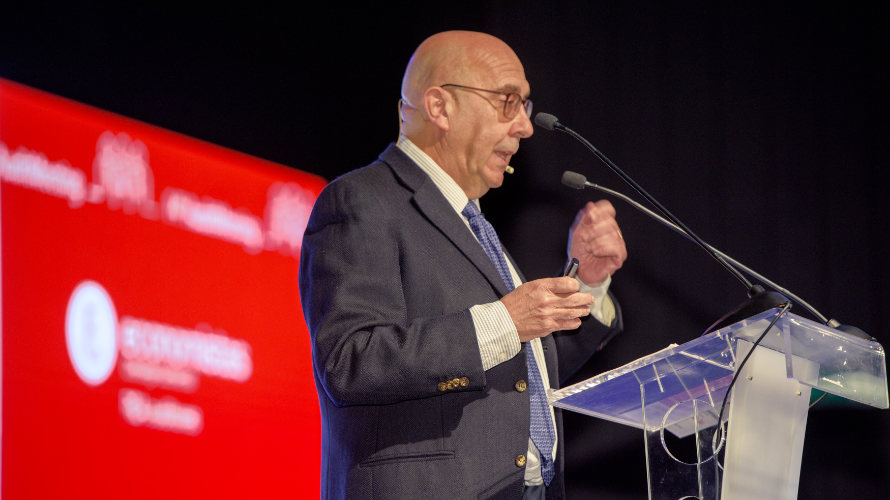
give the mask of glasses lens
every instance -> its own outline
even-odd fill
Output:
[[[504,114],[507,119],[513,119],[519,111],[520,107],[524,107],[524,111],[528,117],[531,117],[532,107],[532,101],[529,99],[523,100],[521,96],[517,93],[511,93],[506,95],[504,110]]]
[[[506,98],[504,104],[504,114],[507,119],[511,119],[515,117],[521,102],[521,99],[519,95],[515,93],[506,94]]]

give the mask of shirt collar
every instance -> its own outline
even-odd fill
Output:
[[[396,146],[410,158],[430,177],[433,182],[445,197],[448,202],[457,213],[461,214],[469,200],[465,193],[451,176],[446,173],[434,160],[404,135],[400,135],[398,140]],[[472,200],[479,208],[479,199]]]

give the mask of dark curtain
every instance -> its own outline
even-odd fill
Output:
[[[578,2],[452,1],[270,11],[215,7],[212,11],[187,13],[154,9],[36,11],[32,8],[7,7],[0,36],[0,76],[199,138],[331,178],[369,162],[397,135],[396,107],[402,71],[414,47],[432,32],[456,28],[489,31],[511,44],[525,64],[536,111],[546,111],[585,136],[705,240],[801,296],[827,316],[856,325],[888,346],[890,330],[882,304],[888,303],[888,253],[887,90],[888,17],[879,5],[799,2]],[[674,342],[685,343],[746,297],[744,288],[699,248],[614,199],[631,256],[612,284],[625,312],[627,330],[575,377],[580,380],[619,366]],[[564,261],[566,232],[577,208],[597,193],[573,191],[560,185],[562,170],[575,170],[602,185],[633,193],[613,174],[570,137],[538,129],[513,162],[518,172],[483,200],[483,207],[529,278],[552,275]],[[890,412],[829,400],[810,411],[799,498],[880,498],[890,489]],[[567,482],[571,498],[645,498],[646,476],[641,431],[571,413],[566,419]]]

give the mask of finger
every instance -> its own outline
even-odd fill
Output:
[[[577,227],[573,236],[575,241],[588,245],[595,243],[599,238],[606,237],[614,238],[620,240],[622,236],[617,223],[613,218],[599,220],[593,223],[582,224]]]
[[[557,295],[559,299],[552,305],[559,308],[579,308],[588,307],[594,303],[595,299],[592,294],[587,293],[578,292],[574,293]]]
[[[590,312],[589,306],[582,306],[580,307],[560,307],[548,309],[546,315],[541,319],[545,321],[549,320],[552,321],[564,321],[583,317],[588,315]]]
[[[548,288],[551,292],[558,295],[563,294],[571,294],[579,291],[580,285],[574,278],[569,277],[548,278],[546,279]]]
[[[579,327],[581,323],[581,318],[585,315],[577,315],[575,316],[570,316],[555,318],[557,317],[550,318],[544,322],[545,328],[548,332],[574,329]]]
[[[601,256],[617,255],[626,254],[626,246],[623,237],[616,228],[608,232],[601,234],[594,239],[589,247],[594,255]]]
[[[614,219],[616,211],[613,205],[607,200],[600,200],[596,202],[588,202],[579,212],[576,220],[582,223],[595,223],[601,220]]]
[[[590,309],[589,305],[585,305],[580,307],[574,307],[566,308],[562,309],[561,314],[556,318],[559,320],[569,320],[584,317],[590,314]]]
[[[579,318],[575,318],[571,319],[558,321],[555,331],[573,330],[577,329],[581,326],[582,322]]]
[[[598,237],[602,235],[618,236],[620,233],[619,227],[616,220],[611,217],[606,218],[600,218],[594,223],[585,228],[589,234],[595,237]]]
[[[616,214],[616,211],[613,205],[607,200],[603,199],[596,202],[590,202],[593,206],[594,211],[600,216],[610,218],[614,218]]]

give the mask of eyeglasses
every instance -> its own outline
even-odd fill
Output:
[[[503,114],[506,119],[511,120],[516,116],[521,106],[525,109],[526,116],[531,117],[533,102],[529,99],[523,98],[519,93],[490,90],[455,84],[444,84],[439,87],[451,87],[497,94],[505,96]]]

